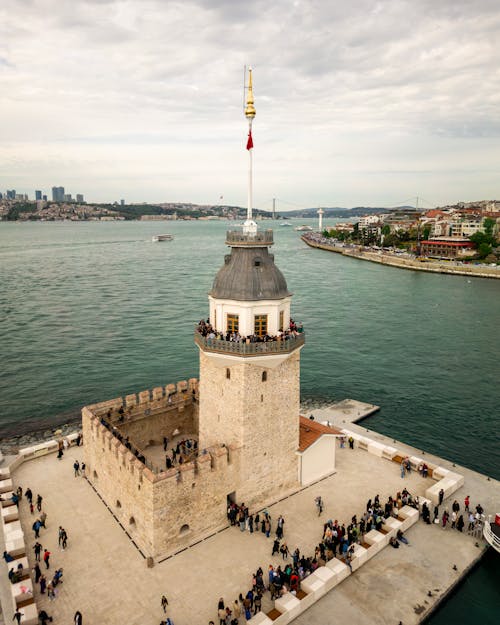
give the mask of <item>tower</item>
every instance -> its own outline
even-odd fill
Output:
[[[323,229],[323,219],[324,211],[321,207],[317,212],[318,212],[319,220],[318,229],[319,227],[319,232],[321,233]]]
[[[252,218],[252,122],[255,112],[250,73],[246,112],[249,123],[247,149],[249,153],[249,186],[247,218],[241,229],[227,231],[226,244],[232,249],[215,278],[209,296],[209,326],[199,327],[194,337],[200,352],[199,449],[204,450],[222,445],[237,450],[238,464],[234,473],[234,491],[227,495],[237,501],[253,506],[271,501],[279,493],[298,486],[299,411],[300,393],[300,351],[304,344],[304,334],[296,332],[290,318],[291,296],[284,277],[275,264],[269,249],[273,244],[273,230],[259,230]]]

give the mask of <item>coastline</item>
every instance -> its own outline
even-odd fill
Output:
[[[407,258],[400,258],[384,253],[371,252],[357,248],[349,248],[327,245],[309,240],[305,234],[300,237],[304,243],[311,247],[341,254],[349,257],[403,269],[434,273],[497,279],[500,279],[500,270],[486,267],[478,267],[471,265],[459,267],[448,265],[438,261],[434,262],[419,261]]]

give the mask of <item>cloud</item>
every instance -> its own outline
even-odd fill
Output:
[[[428,162],[438,163],[446,185],[436,175],[429,194],[443,202],[477,198],[496,193],[488,169],[492,159],[498,160],[500,48],[496,43],[500,14],[496,1],[392,1],[355,0],[348,4],[307,0],[244,3],[227,0],[168,1],[156,0],[2,0],[0,7],[0,78],[2,82],[1,116],[3,145],[0,151],[0,187],[47,188],[69,173],[65,163],[73,163],[72,181],[92,199],[168,200],[171,196],[188,201],[208,201],[216,188],[226,187],[225,198],[232,203],[245,203],[246,152],[241,150],[246,132],[242,114],[243,64],[253,64],[257,114],[254,125],[256,181],[256,199],[279,195],[306,205],[380,203],[381,198],[407,196],[429,183]],[[169,172],[169,185],[137,185],[134,172],[147,170]],[[475,175],[462,176],[467,159]],[[369,172],[369,183],[354,172]],[[334,172],[352,171],[344,180]],[[109,179],[95,172],[104,166]]]

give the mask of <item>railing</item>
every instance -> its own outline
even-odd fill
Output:
[[[290,353],[305,343],[305,334],[301,333],[294,337],[290,337],[286,339],[263,342],[236,342],[219,339],[211,339],[203,336],[195,331],[195,343],[200,347],[207,351],[245,356],[257,356],[263,354],[275,354]]]
[[[243,245],[253,246],[273,244],[273,229],[266,229],[268,230],[258,231],[254,233],[245,233],[241,230],[228,230],[226,234],[226,243],[229,244],[239,243]]]
[[[498,552],[500,552],[500,539],[491,529],[491,523],[488,521],[484,521],[483,534],[486,541]]]

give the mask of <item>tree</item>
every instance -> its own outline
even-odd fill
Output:
[[[493,238],[493,230],[495,226],[495,220],[492,220],[494,219],[487,217],[489,218],[485,218],[483,223],[484,233],[488,236],[492,238]]]
[[[489,243],[483,242],[481,243],[480,243],[477,249],[478,251],[478,255],[480,259],[483,259],[490,255],[492,251],[492,247]]]

